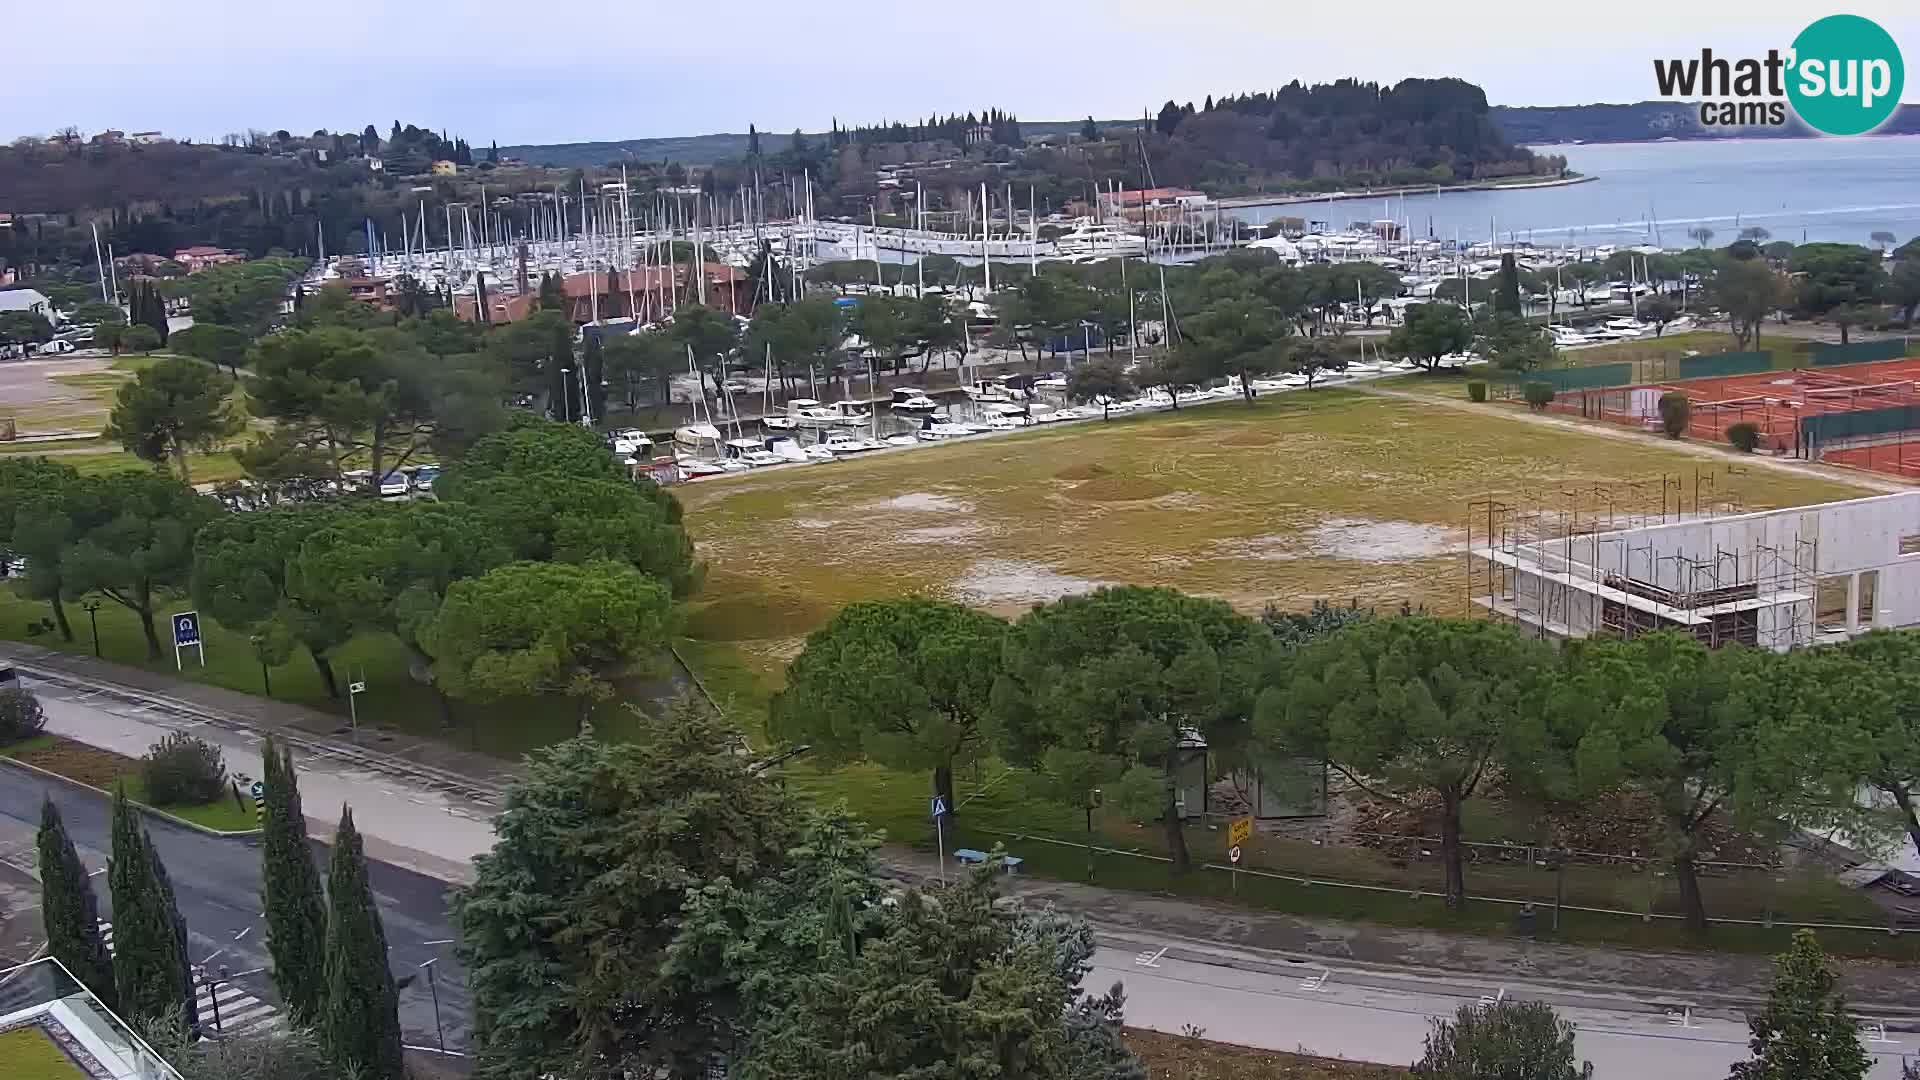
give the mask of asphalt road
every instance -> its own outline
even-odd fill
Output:
[[[151,818],[147,824],[155,848],[173,880],[181,912],[188,925],[192,961],[212,967],[227,966],[237,987],[276,1005],[279,999],[265,970],[269,963],[261,917],[259,850],[253,841],[216,838]],[[395,979],[415,977],[399,994],[404,1043],[426,1047],[438,1046],[432,992],[438,990],[440,1019],[448,1049],[463,1049],[470,1021],[465,974],[451,950],[455,933],[446,915],[448,884],[405,869],[369,859],[369,877],[382,913]],[[11,769],[0,775],[0,848],[13,862],[31,864],[42,801],[50,796],[60,811],[85,864],[94,872],[104,868],[110,844],[110,807],[103,797],[62,783]],[[110,919],[111,901],[103,872],[93,879],[104,917]],[[430,988],[417,965],[438,956],[434,986]],[[309,841],[323,873],[330,853],[326,844]]]

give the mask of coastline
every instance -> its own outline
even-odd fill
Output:
[[[1351,192],[1343,191],[1316,194],[1239,196],[1217,199],[1215,205],[1229,209],[1344,201],[1393,197],[1403,195],[1443,194],[1457,192],[1523,190],[1571,186],[1596,181],[1600,177],[1590,174],[1573,175],[1512,183],[1485,181],[1451,185],[1406,185]]]

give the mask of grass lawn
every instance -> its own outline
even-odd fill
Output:
[[[227,831],[251,830],[259,826],[251,804],[234,801],[230,794],[204,804],[182,805],[152,804],[147,798],[136,760],[116,753],[44,733],[0,749],[0,754],[95,787],[111,791],[118,785],[124,785],[129,799],[156,806],[166,812],[212,829]]]
[[[1146,1066],[1149,1080],[1388,1080],[1409,1075],[1405,1068],[1352,1062],[1271,1051],[1179,1035],[1128,1028],[1123,1035],[1125,1043]]]
[[[46,1032],[36,1025],[28,1025],[0,1034],[0,1071],[10,1080],[87,1080],[88,1074],[75,1065]]]
[[[800,471],[703,481],[677,491],[710,575],[690,611],[688,636],[733,649],[747,668],[775,676],[812,630],[848,601],[915,593],[950,597],[1013,616],[1032,603],[1110,583],[1170,585],[1257,611],[1267,603],[1302,610],[1318,599],[1395,608],[1403,601],[1443,615],[1465,613],[1464,528],[1469,501],[1492,491],[1545,491],[1713,470],[1718,491],[1756,510],[1860,495],[1846,484],[1702,462],[1646,442],[1596,437],[1346,391],[1324,390],[1263,397],[1252,407],[1231,404],[883,455]]]
[[[368,683],[368,691],[358,696],[356,706],[361,727],[435,736],[464,747],[511,757],[571,736],[576,718],[570,704],[556,700],[513,701],[484,706],[453,702],[453,728],[444,727],[432,690],[409,677],[406,651],[388,634],[361,634],[334,652],[333,668],[341,684],[351,676]],[[198,666],[196,653],[184,653],[184,678],[251,694],[263,694],[266,686],[246,635],[203,618],[206,667]],[[20,640],[51,649],[86,654],[93,652],[88,616],[77,602],[66,605],[76,640],[65,643],[54,630],[28,634],[29,626],[51,618],[48,604],[23,597],[14,589],[0,586],[0,639]],[[118,604],[103,602],[97,612],[103,658],[168,674],[175,673],[172,651],[164,645],[165,613],[190,608],[191,601],[184,598],[160,606],[163,656],[149,660],[136,614]],[[342,729],[349,723],[346,702],[328,699],[317,670],[305,650],[297,648],[288,663],[269,670],[273,697],[335,714]],[[617,739],[634,726],[624,709],[611,704],[594,712],[595,731]]]

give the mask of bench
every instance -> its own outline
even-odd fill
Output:
[[[953,857],[964,865],[973,866],[984,865],[990,857],[987,853],[968,848],[960,848],[953,851]],[[1016,872],[1018,868],[1024,861],[1018,857],[1005,854],[1002,858],[1004,872],[1011,874]]]

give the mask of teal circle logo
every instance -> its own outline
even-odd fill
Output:
[[[1904,86],[1904,67],[1899,48],[1891,36],[1874,21],[1855,15],[1832,15],[1812,23],[1795,38],[1787,94],[1796,114],[1812,128],[1829,135],[1857,135],[1872,131],[1890,117],[1899,104]]]

